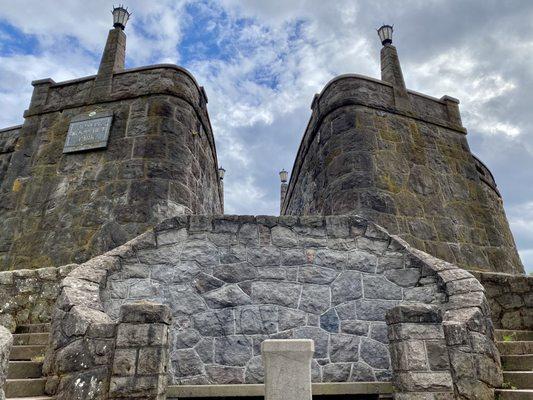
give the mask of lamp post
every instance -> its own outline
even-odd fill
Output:
[[[282,210],[285,197],[288,190],[288,183],[287,185],[288,177],[288,172],[283,169],[279,172],[280,180],[281,180],[280,197],[280,215]]]
[[[114,7],[112,11],[113,17],[113,25],[115,28],[119,28],[123,30],[124,30],[128,20],[131,15],[131,13],[126,10],[128,9],[123,7],[123,5],[119,5],[118,7]]]
[[[378,34],[383,46],[392,44],[392,42],[393,26],[389,25],[382,25],[381,27],[377,29]]]
[[[224,213],[224,184],[223,180],[226,172],[224,168],[220,167],[218,170],[219,182],[220,186],[221,200],[222,209],[222,213]]]
[[[288,172],[283,169],[279,172],[280,179],[282,183],[286,183],[288,179]]]

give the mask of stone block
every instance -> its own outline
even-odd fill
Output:
[[[116,376],[133,376],[136,372],[137,356],[138,350],[134,348],[130,348],[126,349],[115,349],[113,364],[112,369],[112,373]]]
[[[215,338],[215,361],[217,364],[234,366],[245,366],[252,357],[252,340],[244,335],[239,335],[237,336],[228,336],[220,338]]]
[[[368,338],[361,338],[360,354],[360,358],[364,361],[369,365],[375,368],[380,369],[388,369],[390,366],[390,359],[389,354],[388,347],[382,343]]]
[[[171,318],[170,310],[168,306],[161,304],[145,301],[141,301],[122,305],[120,312],[120,322],[125,323],[144,323],[151,324],[149,323],[158,324],[156,323],[170,324]]]
[[[167,349],[163,347],[144,347],[139,350],[138,360],[137,373],[143,375],[152,375],[165,374],[166,372],[168,360],[167,355]]]
[[[389,281],[385,277],[379,276],[364,276],[363,279],[364,295],[366,299],[402,300],[402,289],[397,285]]]
[[[452,378],[449,372],[403,372],[394,375],[394,386],[401,392],[440,392],[453,391],[453,385]]]
[[[291,283],[269,282],[252,282],[252,298],[254,303],[259,304],[275,304],[288,307],[295,308],[297,307],[301,289],[300,285]]]
[[[164,324],[126,324],[119,324],[117,331],[116,347],[130,347],[153,346],[165,345],[168,341],[168,327]]]
[[[252,302],[249,296],[245,293],[236,285],[227,285],[220,288],[203,294],[203,297],[208,305],[213,308],[221,308],[232,307],[249,304]]]
[[[359,355],[359,348],[360,338],[357,336],[345,334],[332,334],[330,337],[330,358],[331,362],[335,363],[340,362],[351,362],[358,361]]]
[[[403,304],[396,307],[387,312],[386,318],[387,324],[408,323],[410,322],[415,323],[438,323],[442,322],[442,314],[437,306],[418,303],[413,303],[411,304]]]

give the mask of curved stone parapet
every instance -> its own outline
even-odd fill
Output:
[[[95,77],[56,83],[49,79],[34,82],[34,93],[23,125],[19,128],[16,148],[9,142],[9,168],[0,174],[0,213],[3,223],[0,233],[0,269],[38,268],[83,262],[126,242],[167,218],[180,214],[217,214],[223,212],[223,196],[218,171],[218,163],[213,134],[207,111],[207,96],[190,73],[179,67],[165,64],[127,70],[114,74],[106,90],[94,97]],[[109,136],[102,148],[63,153],[71,122],[99,114],[109,119]],[[0,154],[3,142],[0,133]]]
[[[385,313],[397,306],[421,303],[432,304],[445,314],[443,326],[456,334],[445,350],[464,352],[462,331],[466,330],[479,346],[492,346],[492,329],[482,287],[468,272],[416,250],[376,225],[356,216],[311,217],[183,216],[167,220],[137,239],[79,266],[62,282],[62,291],[53,317],[51,346],[46,359],[46,370],[49,376],[48,391],[57,393],[59,399],[104,398],[109,383],[116,329],[121,307],[141,299],[169,305],[173,321],[170,327],[168,378],[171,384],[213,384],[260,383],[264,379],[259,346],[267,338],[312,338],[316,344],[311,376],[315,382],[388,381],[392,378],[391,361]],[[467,382],[482,385],[490,392],[490,383],[476,376]],[[498,352],[494,349],[491,366],[497,367]],[[458,383],[462,376],[460,371],[453,377]]]

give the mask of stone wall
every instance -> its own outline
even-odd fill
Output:
[[[117,337],[116,330],[122,308],[130,303],[145,300],[168,305],[172,314],[169,342],[169,384],[230,384],[263,382],[260,349],[264,339],[313,339],[316,344],[311,376],[314,382],[390,381],[392,377],[385,314],[398,305],[433,304],[442,311],[444,330],[450,339],[445,348],[470,359],[476,372],[478,365],[495,371],[493,375],[471,375],[449,368],[457,392],[471,399],[471,387],[478,387],[490,394],[498,375],[499,355],[493,343],[493,331],[482,286],[467,271],[412,248],[400,238],[390,236],[381,228],[356,216],[308,217],[184,216],[168,219],[143,235],[74,269],[64,280],[53,316],[51,341],[44,368],[49,377],[47,390],[59,399],[102,399],[107,395]]]
[[[19,134],[17,145],[11,155],[8,169],[0,180],[0,217],[3,222],[0,231],[0,269],[36,268],[82,262],[125,242],[166,218],[179,214],[196,213],[221,213],[222,206],[215,146],[206,106],[205,92],[187,71],[172,65],[157,65],[152,67],[127,70],[113,75],[111,91],[106,98],[95,100],[93,94],[94,76],[57,84],[49,79],[34,82],[34,93]],[[113,112],[113,119],[107,149],[66,154],[62,152],[71,119],[94,111]],[[12,150],[12,139],[2,140],[0,134],[0,145]],[[0,165],[5,165],[0,153]]]
[[[533,276],[480,272],[472,271],[473,275],[479,280],[484,287],[491,311],[492,316],[492,320],[496,328],[500,329],[521,330],[533,330]]]
[[[13,333],[17,325],[21,325],[50,322],[55,302],[59,293],[61,280],[73,269],[74,265],[68,265],[57,268],[53,267],[31,270],[27,269],[11,271],[6,271],[0,272],[0,325],[6,326]]]
[[[364,216],[387,228],[392,234],[397,234],[416,248],[468,269],[516,273],[524,273],[493,177],[485,166],[471,154],[460,119],[457,101],[447,97],[438,100],[409,91],[412,113],[395,109],[393,89],[391,84],[359,76],[349,75],[334,78],[315,99],[312,105],[313,111],[294,164],[287,194],[282,209],[282,214],[295,215],[323,215],[353,213]]]
[[[15,146],[18,139],[19,133],[21,126],[17,126],[15,127],[6,128],[0,130],[0,182],[2,182],[7,171],[11,158],[13,151],[15,150]]]

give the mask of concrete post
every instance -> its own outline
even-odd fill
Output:
[[[109,398],[124,400],[134,398],[141,398],[147,400],[162,400],[166,399],[168,352],[168,331],[170,323],[170,309],[165,305],[145,301],[125,305],[121,307],[116,339],[109,393]]]
[[[261,345],[261,351],[265,373],[265,400],[312,400],[311,372],[311,362],[314,351],[314,342],[309,339],[289,339],[285,340],[279,339],[274,339],[270,340],[265,340]]]
[[[442,317],[440,311],[436,306],[412,303],[398,306],[387,312],[386,319],[388,327],[389,345],[393,374],[394,396],[396,400],[416,400],[420,399],[435,400],[452,400],[454,396],[453,384],[450,365],[442,323]]]

